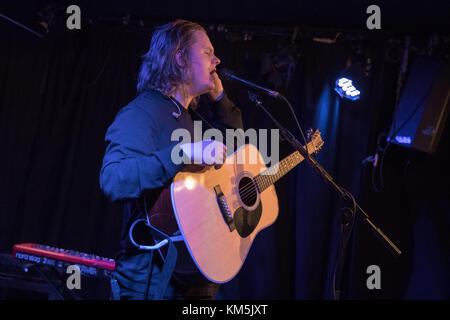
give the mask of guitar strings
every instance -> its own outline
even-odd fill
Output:
[[[245,201],[248,200],[252,199],[253,195],[257,197],[258,191],[256,186],[252,182],[248,182],[243,188],[239,190],[240,197],[243,202],[247,202]],[[242,190],[246,189],[247,187],[247,190],[243,191]]]
[[[252,181],[244,185],[241,190],[242,194],[240,192],[240,194],[242,201],[248,200],[251,199],[252,193],[252,191],[256,193],[257,194],[258,193],[256,184],[257,186],[257,183],[253,177]],[[192,109],[193,112],[212,129],[216,129],[220,131],[225,138],[227,144],[231,144],[229,139],[227,139],[226,132],[225,134],[223,130],[216,128],[215,128],[200,114],[195,110]],[[237,140],[237,146],[239,146],[243,144],[242,139],[242,137],[238,136],[234,136]],[[235,142],[236,141],[232,141],[233,146]]]
[[[259,191],[258,184],[258,183],[255,178],[251,180],[255,183],[250,182],[246,184],[239,190],[241,192],[239,192],[241,199],[245,202],[244,200],[248,200],[252,198],[254,192],[255,194],[262,193]],[[275,182],[275,181],[271,183],[270,182],[269,186]],[[278,180],[277,178],[276,181]]]
[[[244,196],[246,200],[250,199],[247,197],[252,196],[252,192],[255,188],[253,186],[257,187],[256,188],[257,192],[261,193],[258,188],[258,181],[255,179],[259,176],[261,176],[261,174],[252,179],[254,183],[254,185],[252,182],[248,183],[240,189],[240,195],[242,200],[244,201]],[[283,162],[291,156],[288,156],[279,162],[279,165],[283,166],[284,163],[290,164],[295,163],[296,166],[299,163],[303,161],[302,159],[300,162],[294,159],[290,159],[289,161],[285,162]],[[279,180],[279,178],[275,178],[273,182],[269,180],[270,183],[267,186],[267,179],[264,183],[263,181],[265,187],[267,187]],[[273,167],[270,167],[265,170],[269,170]],[[274,177],[274,173],[269,176]]]
[[[251,182],[245,184],[239,191],[240,196],[243,201],[249,200],[256,194],[260,193],[258,189],[258,182],[255,177],[251,179]],[[234,136],[237,141],[227,139],[226,130],[222,130],[218,128],[215,128],[199,113],[196,110],[192,109],[193,112],[212,129],[220,130],[219,131],[225,137],[226,145],[230,144],[234,146],[236,142],[238,147],[245,143],[245,137],[238,136]],[[279,179],[275,179],[275,181],[269,184],[269,186],[278,180]],[[269,170],[270,168],[265,169]]]
[[[239,191],[242,200],[244,201],[244,199],[247,200],[252,196],[252,192],[256,189],[256,193],[260,193],[259,189],[258,188],[258,181],[255,179],[259,176],[262,176],[260,175],[257,176],[251,179],[253,181],[244,185]],[[277,181],[279,179],[274,179],[276,180],[272,182],[268,185],[270,185]],[[269,170],[271,168],[269,168],[265,170]],[[269,175],[273,177],[275,175]],[[280,162],[281,163],[284,159]],[[266,185],[266,183],[263,184]]]
[[[298,164],[304,160],[303,157],[299,162],[298,160],[293,158],[287,161],[286,159],[287,159],[293,155],[291,153],[291,155],[281,160],[278,164],[281,166],[282,166],[286,163],[287,164],[291,164],[292,167],[295,167]],[[275,178],[275,179],[272,183],[270,180],[268,186],[267,184],[267,180],[263,182],[265,187],[267,187],[279,180],[279,178]],[[254,185],[250,183],[250,187],[249,185],[244,186],[242,189],[244,191],[250,191],[252,190],[251,185]],[[255,183],[258,188],[259,183],[256,179],[260,176],[262,177],[260,173],[259,175],[254,178],[253,180]],[[269,174],[271,175],[266,175],[269,176],[273,177],[276,175],[274,174]],[[267,167],[266,171],[271,169],[272,167],[268,168]],[[292,165],[292,163],[295,163],[295,165],[293,166]],[[244,190],[247,189],[250,188],[250,190]]]
[[[251,182],[246,184],[241,190],[242,190],[241,199],[245,196],[246,196],[254,190],[253,186],[255,186],[259,193],[258,186],[258,181],[256,181],[256,177],[261,176],[262,178],[261,174],[259,175],[252,179],[254,183]],[[279,178],[275,178],[275,180],[274,181],[269,183],[269,186],[275,182],[278,181]],[[282,165],[283,162],[286,158],[279,162],[279,165]],[[264,180],[264,184],[267,188],[266,183],[267,185],[267,179],[265,182]],[[266,176],[274,177],[274,174],[270,174],[272,175],[268,175]],[[269,169],[273,167],[270,167],[265,170],[271,170]]]

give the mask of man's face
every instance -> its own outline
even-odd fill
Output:
[[[215,80],[213,73],[215,72],[216,68],[220,61],[214,54],[214,49],[207,34],[202,31],[196,31],[193,36],[194,38],[194,44],[191,46],[189,58],[190,70],[188,79],[190,91],[193,96],[197,96],[206,93],[214,88],[215,84],[214,80]]]

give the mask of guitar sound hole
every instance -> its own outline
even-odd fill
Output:
[[[239,185],[239,194],[242,201],[246,206],[250,207],[254,205],[256,203],[257,199],[257,192],[256,187],[252,179],[248,177],[244,177],[240,180]]]

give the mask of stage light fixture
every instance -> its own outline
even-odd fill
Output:
[[[372,65],[371,58],[369,57],[363,57],[359,52],[357,55],[347,58],[346,64],[344,69],[335,75],[334,88],[341,98],[355,101],[360,99],[362,94],[367,88],[368,81]]]
[[[341,77],[336,80],[335,85],[335,90],[339,95],[341,98],[345,98],[355,101],[353,100],[358,100],[360,97],[361,92],[354,86],[352,80],[349,79],[345,77]]]

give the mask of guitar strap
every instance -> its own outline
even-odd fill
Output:
[[[173,241],[178,241],[154,227],[149,223],[145,223],[150,229],[155,242],[166,240],[168,241],[168,248],[165,259],[163,257],[163,265],[161,271],[159,275],[159,281],[156,286],[151,286],[151,280],[154,266],[153,265],[153,254],[154,250],[149,250],[147,254],[151,255],[149,263],[151,267],[150,268],[147,285],[147,289],[144,298],[146,301],[149,295],[155,300],[162,300],[166,292],[175,267],[178,253]],[[144,194],[144,213],[148,212],[147,209],[147,200]]]
[[[175,246],[173,242],[183,240],[181,236],[170,236],[149,224],[145,219],[139,218],[139,214],[137,215],[133,214],[135,220],[129,231],[129,239],[141,252],[122,261],[116,262],[116,268],[110,281],[111,289],[111,300],[120,300],[122,295],[129,296],[131,291],[131,297],[146,300],[150,299],[159,300],[163,300],[167,291],[171,277],[174,271],[178,254]],[[150,234],[156,243],[163,241],[167,242],[168,249],[165,258],[162,259],[163,263],[161,269],[153,263],[154,253],[158,246],[142,246],[135,243],[131,234],[134,225],[142,221],[149,228]],[[148,274],[136,277],[133,275],[134,271],[131,271],[136,267],[142,270],[142,266],[148,266]],[[145,212],[146,205],[141,206],[138,199],[136,205],[135,212]],[[121,291],[123,285],[124,292]]]
[[[112,277],[111,280],[111,300],[120,300],[120,288],[117,280]]]
[[[148,295],[153,296],[153,300],[162,300],[166,292],[176,264],[177,256],[177,250],[170,236],[169,236],[150,225],[149,226],[155,239],[159,239],[163,238],[168,240],[168,250],[166,256],[164,260],[163,266],[159,275],[159,281],[157,285],[153,286],[150,285],[152,274],[153,266],[149,274],[147,289],[146,297],[147,299]],[[148,254],[153,255],[153,251],[149,251]]]

